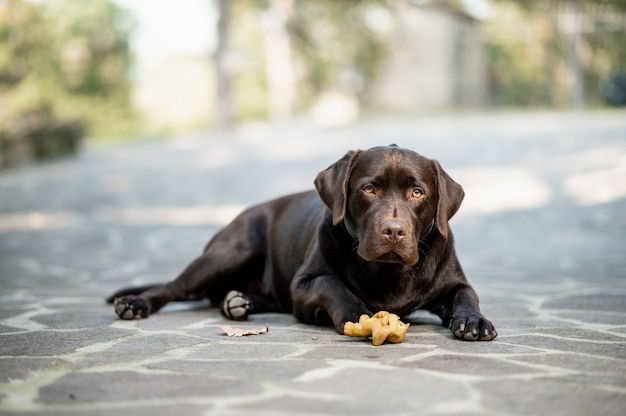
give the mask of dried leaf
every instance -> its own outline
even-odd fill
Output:
[[[235,336],[237,337],[262,334],[269,332],[269,327],[267,324],[264,328],[248,329],[234,328],[230,326],[225,325],[219,327],[230,337]]]

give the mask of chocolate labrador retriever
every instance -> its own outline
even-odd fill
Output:
[[[291,313],[302,322],[310,324],[332,324],[340,335],[347,321],[358,321],[360,315],[384,310],[403,316],[419,309],[425,309],[439,316],[458,338],[466,340],[494,340],[497,335],[494,325],[480,313],[478,297],[466,279],[456,256],[448,221],[457,211],[464,196],[461,186],[452,180],[437,162],[412,151],[394,146],[351,151],[318,175],[315,181],[316,190],[287,196],[246,210],[211,240],[202,255],[194,261],[174,280],[166,284],[124,289],[109,297],[121,319],[143,318],[159,310],[168,302],[206,298],[216,305],[221,303],[221,313],[232,319],[245,319],[248,313],[273,311]]]

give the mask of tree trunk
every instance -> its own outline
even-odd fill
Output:
[[[580,56],[580,50],[582,26],[582,15],[580,5],[580,0],[570,0],[565,3],[565,8],[563,12],[563,28],[565,33],[567,44],[567,64],[569,75],[569,106],[573,108],[580,109],[585,106],[585,89],[584,76]]]
[[[219,17],[217,28],[217,44],[214,57],[216,76],[216,97],[215,120],[216,127],[221,129],[230,127],[234,123],[235,115],[234,99],[232,93],[232,72],[227,63],[230,12],[231,6],[230,0],[217,0],[218,5]]]
[[[287,26],[293,14],[293,0],[271,0],[269,9],[265,12],[264,21],[265,52],[266,68],[266,78],[268,86],[268,114],[270,119],[283,121],[292,118],[294,110],[296,89],[294,69],[292,59],[292,48]]]

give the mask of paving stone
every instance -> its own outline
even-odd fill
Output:
[[[531,314],[531,316],[522,318],[500,318],[498,313],[487,315],[498,317],[492,321],[496,328],[499,334],[504,335],[511,329],[520,330],[531,330],[541,328],[549,331],[549,328],[573,327],[578,325],[574,323],[555,318],[541,318]]]
[[[626,333],[626,326],[620,326],[622,327],[618,327],[610,328],[609,330],[612,332]]]
[[[129,332],[121,330],[100,328],[95,330],[87,329],[83,330],[58,332],[52,331],[35,331],[11,335],[10,339],[5,336],[0,338],[0,356],[51,356],[63,354],[88,345],[121,337],[127,336]]]
[[[626,381],[623,370],[620,374],[612,373],[603,373],[597,370],[597,372],[566,375],[558,378],[565,382],[574,384],[575,383],[591,386],[598,386],[598,388],[608,391],[623,392],[626,387]]]
[[[373,347],[370,341],[361,345],[355,344],[348,344],[340,346],[318,346],[298,356],[300,358],[309,358],[321,360],[345,359],[368,362],[374,362],[392,365],[404,365],[403,360],[432,352],[438,347],[431,345],[422,346],[414,345],[405,345],[404,343],[399,345],[391,345],[385,344],[379,347]]]
[[[18,328],[1,325],[0,326],[0,333],[4,333],[17,332],[21,330]],[[1,346],[1,342],[0,344]]]
[[[513,300],[509,301],[500,299],[490,301],[481,295],[481,310],[485,316],[494,321],[499,321],[507,319],[537,319],[537,314],[529,311],[528,305],[518,300]]]
[[[234,380],[240,380],[244,382],[256,382],[260,383],[273,382],[288,382],[297,377],[309,371],[316,369],[323,368],[318,361],[296,360],[286,358],[279,361],[275,360],[258,360],[243,356],[238,360],[221,361],[217,360],[209,361],[176,360],[160,362],[155,364],[148,365],[147,367],[153,369],[163,369],[179,371],[194,374],[210,374],[216,377],[222,377]]]
[[[551,300],[544,303],[542,307],[549,309],[560,309],[573,310],[577,309],[591,311],[607,311],[622,312],[626,311],[626,295],[596,294],[598,295],[571,296],[564,298]]]
[[[184,404],[176,403],[166,404],[162,403],[157,405],[146,404],[142,402],[134,405],[132,402],[125,402],[121,405],[116,403],[112,403],[108,406],[90,409],[85,409],[83,405],[79,405],[81,410],[57,410],[51,409],[49,405],[42,405],[37,410],[25,411],[13,411],[3,412],[3,416],[26,416],[30,415],[35,416],[109,416],[117,412],[124,414],[131,414],[134,416],[152,416],[156,415],[165,416],[202,416],[212,409],[211,404],[200,405]]]
[[[114,402],[132,400],[140,397],[144,400],[151,400],[171,398],[176,399],[182,399],[202,394],[202,397],[210,397],[258,392],[262,389],[256,384],[239,380],[231,380],[209,376],[152,373],[146,374],[127,371],[97,373],[72,373],[62,377],[50,384],[41,388],[38,399],[39,402],[48,404],[59,403],[91,403]],[[201,385],[201,392],[197,387]]]
[[[126,339],[116,343],[109,348],[105,350],[92,354],[77,365],[78,368],[107,366],[114,362],[123,365],[123,363],[135,363],[148,358],[176,350],[180,348],[192,346],[205,342],[204,340],[193,337],[185,336],[174,334],[154,334],[134,338]]]
[[[49,366],[53,365],[59,361],[53,358],[36,358],[32,357],[28,358],[3,357],[0,360],[0,383],[6,383],[12,380],[17,380],[24,379],[32,375],[36,371]]]
[[[253,341],[245,339],[237,340],[233,339],[229,341],[222,341],[210,344],[198,345],[187,357],[188,359],[211,360],[268,360],[277,359],[293,355],[302,347],[288,340],[284,340],[289,344],[282,344],[272,343],[264,344],[262,340]]]
[[[75,329],[99,327],[106,327],[112,322],[108,314],[108,309],[98,302],[98,304],[88,303],[73,303],[61,308],[57,307],[47,308],[54,313],[48,313],[33,317],[32,320],[44,325],[49,329]]]
[[[368,415],[403,415],[408,414],[407,409],[390,404],[382,400],[375,402],[366,399],[362,401],[328,400],[313,399],[300,397],[286,396],[262,401],[251,404],[235,405],[231,408],[244,414],[255,414],[258,409],[262,409],[269,414],[302,415],[318,414],[335,415],[345,415],[349,414]]]
[[[439,335],[424,334],[415,338],[410,337],[403,342],[403,345],[409,346],[415,344],[421,346],[434,346],[443,351],[465,354],[491,355],[524,353],[531,354],[538,352],[535,348],[520,344],[511,345],[505,337],[499,336],[496,340],[489,342],[469,342],[456,339],[452,334],[444,333],[449,330],[442,330],[443,334]]]
[[[540,354],[512,357],[508,358],[513,361],[528,363],[536,365],[553,367],[565,371],[573,370],[577,372],[576,377],[593,374],[603,374],[620,377],[622,382],[626,383],[626,378],[622,377],[626,372],[626,360],[622,359],[614,359],[601,356],[593,356],[586,354],[566,353],[568,354],[558,353],[551,353],[549,354]]]
[[[580,383],[571,383],[557,377],[555,378],[542,378],[530,380],[506,380],[502,379],[477,383],[477,388],[490,392],[483,396],[483,405],[489,409],[498,409],[502,414],[519,415],[535,415],[539,416],[568,415],[578,414],[583,415],[597,415],[616,416],[623,415],[623,411],[626,405],[626,398],[623,393],[606,391]]]
[[[607,342],[599,341],[595,342],[592,340],[584,342],[546,336],[538,335],[525,335],[508,337],[502,340],[509,344],[532,347],[547,351],[578,352],[594,355],[601,355],[613,358],[618,358],[622,359],[626,358],[626,343],[622,342]]]
[[[480,375],[481,377],[498,376],[516,374],[532,373],[537,371],[525,366],[509,363],[497,358],[491,358],[483,356],[478,357],[461,355],[447,354],[424,358],[410,362],[406,366],[437,371],[442,373]]]
[[[469,400],[469,391],[464,387],[463,383],[457,382],[450,378],[444,378],[422,373],[418,373],[402,367],[391,367],[369,366],[347,360],[337,360],[337,371],[334,375],[330,371],[322,372],[325,377],[306,379],[299,379],[297,383],[289,385],[289,391],[325,393],[342,396],[349,400],[357,400],[361,405],[366,404],[373,406],[379,405],[382,397],[390,413],[411,410],[416,411],[440,404],[450,399],[452,394],[455,400]],[[410,388],[414,383],[419,383],[419,388]]]
[[[546,334],[565,338],[586,340],[611,341],[618,343],[623,342],[624,338],[620,336],[604,332],[599,330],[585,329],[577,327],[562,327],[560,328],[552,328],[546,329],[542,328],[538,328],[533,331],[537,334]]]
[[[559,316],[565,318],[570,319],[574,319],[583,322],[593,323],[607,325],[620,325],[626,323],[626,310],[621,313],[609,312],[604,312],[594,311],[594,313],[584,312],[575,312],[571,313],[567,312],[562,312],[558,313]]]
[[[316,330],[307,328],[301,329],[290,327],[285,329],[277,328],[269,334],[268,339],[283,342],[287,339],[295,343],[319,345],[337,343],[337,344],[354,341],[355,340],[338,334],[334,329],[327,327],[320,330]]]

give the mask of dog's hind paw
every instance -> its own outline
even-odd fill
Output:
[[[220,312],[228,319],[240,321],[246,320],[252,309],[252,301],[248,296],[241,292],[232,289],[226,296],[220,306]]]
[[[149,314],[149,305],[143,298],[133,295],[129,295],[114,299],[114,306],[116,314],[122,319],[127,320],[146,318]]]

